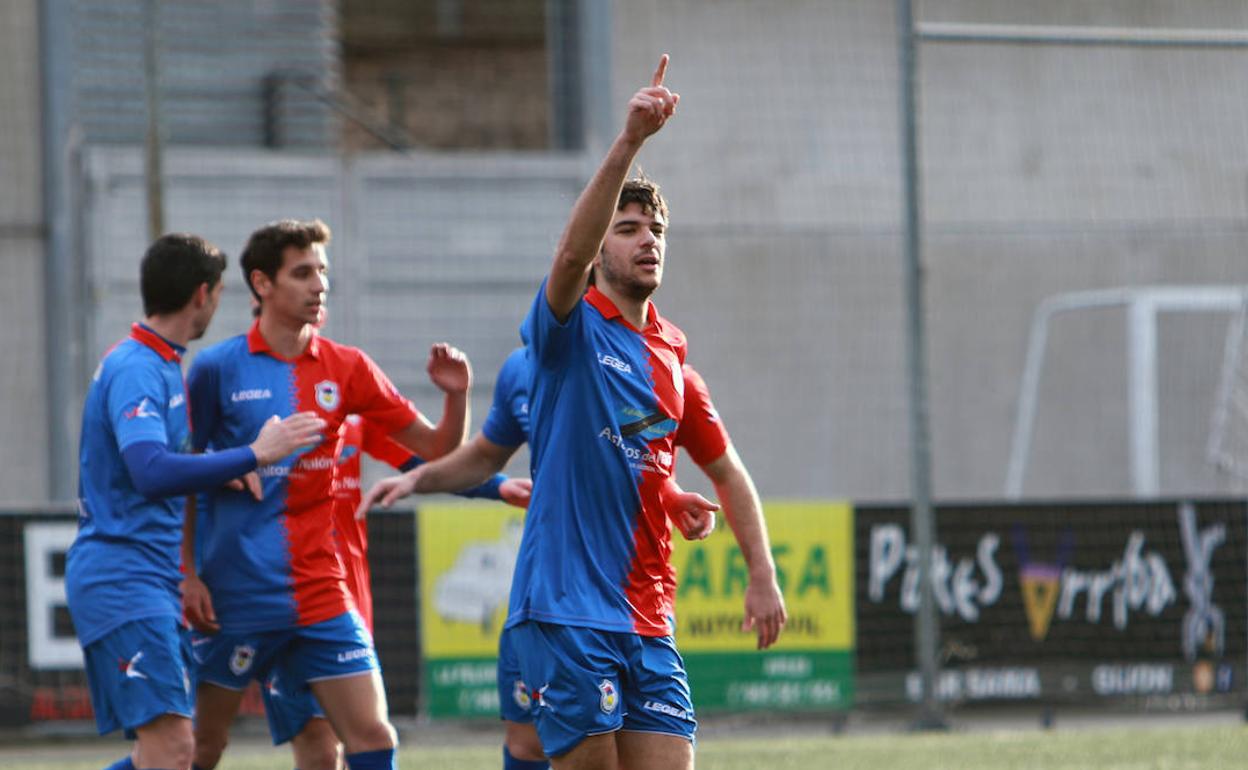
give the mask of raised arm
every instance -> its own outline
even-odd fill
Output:
[[[625,124],[596,172],[575,203],[568,223],[559,241],[545,290],[547,301],[554,316],[561,321],[565,321],[583,295],[589,269],[599,250],[616,208],[621,189],[634,159],[647,138],[658,131],[674,113],[679,97],[663,85],[669,57],[665,53],[660,60],[649,87],[642,88],[630,99]]]
[[[438,424],[434,425],[420,415],[406,427],[390,435],[393,439],[421,457],[430,460],[442,457],[466,441],[469,421],[469,403],[468,396],[472,380],[471,366],[465,354],[444,342],[432,346],[427,366],[431,381],[445,393],[442,416]]]
[[[748,568],[749,580],[745,597],[745,614],[743,630],[755,629],[758,635],[758,649],[766,649],[776,641],[787,620],[785,604],[776,580],[776,572],[761,504],[751,477],[733,446],[729,445],[722,456],[701,467],[714,485],[726,519],[742,552]]]

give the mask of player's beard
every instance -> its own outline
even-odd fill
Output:
[[[616,293],[636,301],[645,301],[651,296],[661,283],[661,273],[656,276],[656,282],[652,285],[628,274],[621,273],[613,269],[611,261],[604,252],[601,252],[597,265],[597,282],[609,284]]]

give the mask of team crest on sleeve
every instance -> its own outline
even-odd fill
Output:
[[[600,709],[605,713],[609,714],[615,711],[619,702],[618,692],[612,682],[604,678],[598,687],[600,694]]]
[[[315,384],[315,394],[316,402],[324,409],[331,412],[336,410],[340,404],[341,399],[339,387],[337,383],[333,381],[326,380]]]
[[[254,661],[255,651],[254,647],[247,645],[237,645],[234,649],[229,661],[229,668],[236,676],[240,676],[247,672],[251,667]]]

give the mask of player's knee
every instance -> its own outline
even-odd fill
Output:
[[[345,741],[348,753],[352,753],[392,748],[397,747],[397,733],[388,721],[378,720],[370,724],[357,727],[347,741]]]
[[[512,757],[524,761],[539,761],[546,758],[535,730],[512,729],[509,724],[505,739],[505,744]]]
[[[337,742],[331,745],[319,744],[303,749],[297,759],[299,770],[337,770],[339,763],[339,754]]]

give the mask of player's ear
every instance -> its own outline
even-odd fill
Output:
[[[206,281],[197,286],[192,296],[193,303],[196,308],[202,307],[209,303],[212,292],[212,288]]]
[[[251,285],[256,293],[262,298],[265,297],[272,287],[272,280],[263,270],[255,269],[251,271],[249,278]]]

